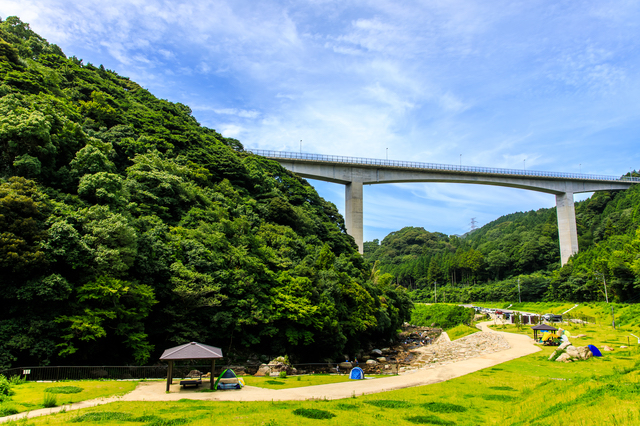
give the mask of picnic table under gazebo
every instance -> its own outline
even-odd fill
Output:
[[[558,330],[558,329],[552,326],[545,324],[539,324],[532,327],[531,328],[534,332],[534,340],[537,341],[537,335],[538,331],[545,331],[554,332]]]
[[[214,389],[214,381],[215,359],[223,357],[221,349],[216,347],[211,346],[195,342],[192,342],[165,350],[159,360],[168,361],[166,391],[169,392],[170,386],[173,382],[173,373],[174,361],[179,360],[211,360],[211,366],[210,389]]]

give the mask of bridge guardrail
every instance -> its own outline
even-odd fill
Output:
[[[455,171],[490,174],[528,176],[535,177],[544,177],[587,180],[627,182],[640,182],[640,178],[636,177],[620,177],[601,175],[525,170],[451,165],[443,164],[388,160],[354,157],[328,155],[253,149],[246,150],[258,155],[270,158],[307,160],[363,165],[374,165],[407,168],[411,168],[444,171]]]

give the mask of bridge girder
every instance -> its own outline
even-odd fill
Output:
[[[348,165],[323,161],[273,158],[286,169],[304,178],[314,179],[346,185],[345,196],[345,219],[347,231],[355,240],[360,252],[363,253],[363,185],[420,182],[431,182],[492,185],[522,189],[552,194],[556,196],[557,213],[561,259],[562,265],[566,264],[570,257],[578,251],[578,243],[573,194],[609,190],[623,190],[628,188],[634,183],[617,181],[600,181],[588,179],[510,175],[459,171],[438,171],[375,165]]]

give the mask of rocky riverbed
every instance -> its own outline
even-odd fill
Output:
[[[442,336],[433,344],[414,349],[409,352],[414,355],[409,364],[404,366],[400,367],[399,372],[408,372],[420,368],[429,368],[452,363],[479,356],[505,350],[511,348],[506,339],[497,333],[479,332],[459,339],[452,342]]]

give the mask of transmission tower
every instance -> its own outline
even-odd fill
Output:
[[[475,218],[471,218],[470,227],[472,232],[473,231],[477,229],[478,229],[476,218],[474,217]]]

